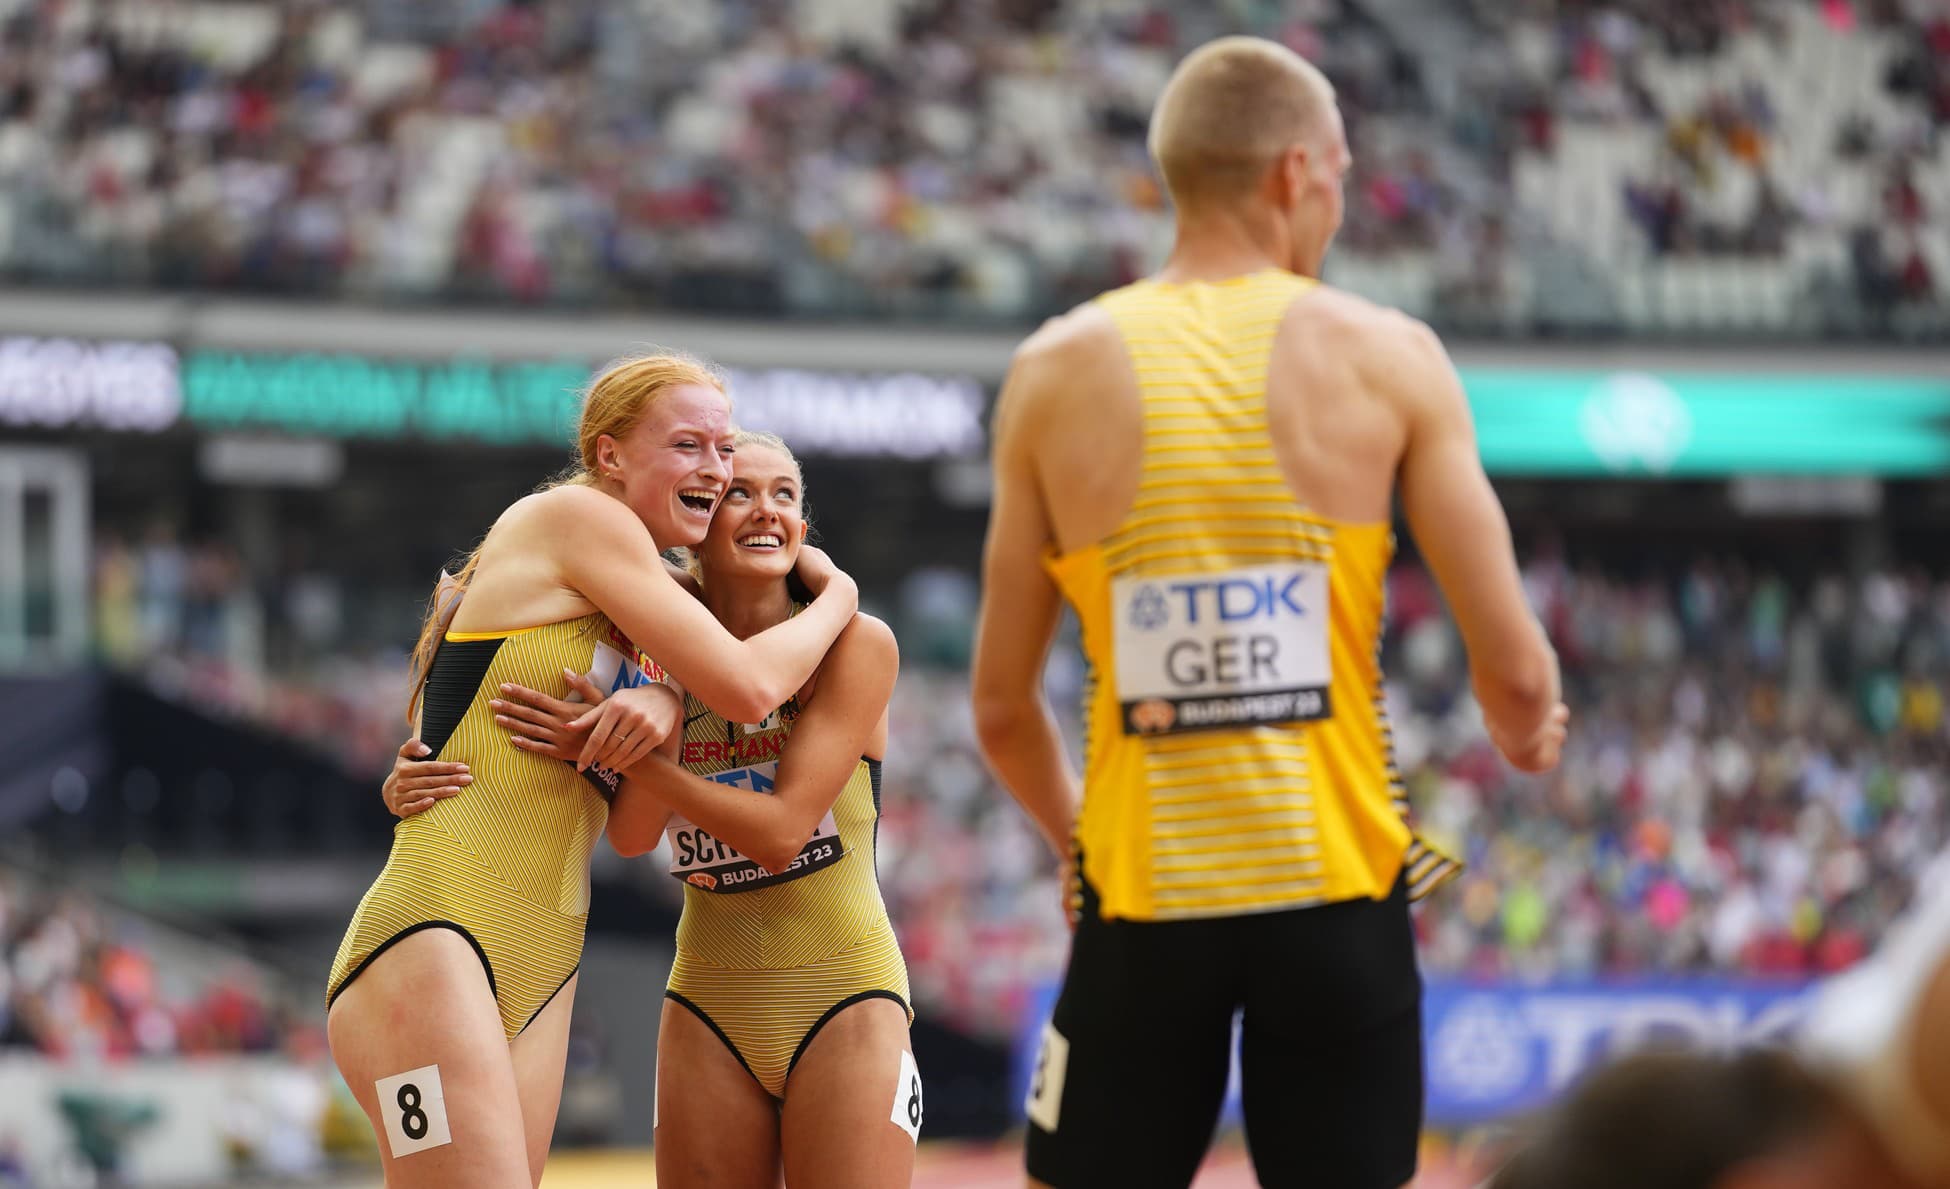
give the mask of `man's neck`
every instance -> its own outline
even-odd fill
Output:
[[[1222,209],[1181,216],[1172,253],[1156,275],[1158,280],[1173,283],[1218,281],[1275,268],[1287,268],[1290,257],[1285,230],[1275,218],[1235,209]]]

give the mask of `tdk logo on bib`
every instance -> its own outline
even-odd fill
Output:
[[[1127,734],[1156,734],[1315,719],[1329,715],[1328,572],[1320,563],[1291,563],[1164,579],[1117,579],[1112,584],[1112,604],[1126,610],[1115,640],[1117,689]]]
[[[1259,618],[1274,619],[1284,615],[1307,615],[1308,609],[1300,600],[1306,576],[1301,571],[1252,579],[1230,578],[1140,585],[1132,595],[1130,606],[1131,625],[1143,631],[1155,631],[1172,623],[1175,602],[1181,619],[1188,624],[1197,624],[1202,617],[1232,623]]]

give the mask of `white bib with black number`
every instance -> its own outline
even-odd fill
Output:
[[[1298,562],[1160,578],[1118,577],[1111,584],[1116,688],[1126,735],[1163,734],[1319,719],[1330,716],[1329,586],[1327,565],[1315,562]]]
[[[791,865],[779,873],[770,872],[699,826],[675,815],[665,830],[671,851],[669,870],[674,877],[708,892],[737,893],[782,883],[830,866],[844,855],[844,849],[830,808]],[[774,793],[778,763],[768,761],[708,775],[704,777],[717,783],[768,794]]]

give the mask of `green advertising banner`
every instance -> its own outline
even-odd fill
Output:
[[[1493,474],[1515,476],[1950,475],[1950,375],[1698,373],[1464,368],[1463,380],[1475,416],[1483,462]],[[241,353],[195,350],[179,358],[167,343],[0,337],[0,425],[157,432],[181,421],[203,430],[264,429],[297,435],[567,446],[580,392],[591,371],[586,362],[409,362],[348,355]],[[988,393],[973,377],[767,369],[728,372],[741,423],[778,432],[810,455],[970,459],[984,453]]]
[[[255,428],[340,437],[458,439],[498,445],[572,443],[580,392],[591,376],[591,366],[574,362],[492,364],[475,360],[432,364],[377,360],[358,356],[245,354],[202,351],[189,354],[182,366],[182,409],[188,422],[209,429]],[[791,369],[725,370],[741,425],[778,433],[810,455],[913,458],[979,456],[985,448],[983,388],[972,378],[901,373],[836,374]]]
[[[1950,379],[1848,375],[1581,373],[1468,369],[1462,375],[1478,427],[1480,453],[1493,474],[1548,476],[1627,475],[1660,476],[1723,476],[1736,473],[1901,476],[1950,472]]]
[[[433,365],[372,359],[353,355],[283,355],[203,352],[191,352],[182,367],[183,411],[190,423],[213,429],[252,427],[340,437],[424,437],[441,440],[462,437],[490,444],[567,443],[571,440],[578,391],[591,375],[589,367],[569,362],[497,364],[459,361]]]

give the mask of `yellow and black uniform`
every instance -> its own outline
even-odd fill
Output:
[[[559,686],[564,667],[585,673],[601,688],[613,690],[640,683],[659,672],[602,614],[502,633],[447,633],[430,665],[423,696],[421,736],[433,759],[467,763],[473,778],[465,796],[445,799],[397,824],[390,859],[362,900],[341,943],[328,983],[327,1003],[398,939],[424,928],[450,928],[469,939],[482,960],[508,1038],[518,1034],[574,974],[579,964],[589,901],[589,858],[605,827],[616,774],[531,754],[513,747],[487,704],[504,682],[546,690]]]
[[[1390,525],[1335,522],[1301,509],[1277,462],[1268,429],[1266,393],[1271,348],[1287,311],[1315,282],[1270,269],[1216,283],[1139,282],[1097,300],[1116,325],[1138,379],[1144,440],[1138,495],[1119,527],[1099,542],[1046,563],[1079,618],[1088,669],[1084,795],[1075,839],[1083,916],[1030,1101],[1029,1171],[1051,1185],[1187,1184],[1202,1155],[1225,1092],[1233,1013],[1241,1012],[1246,1123],[1261,1183],[1393,1187],[1409,1179],[1420,1118],[1419,981],[1406,905],[1456,870],[1413,835],[1393,758],[1378,661],[1386,572],[1394,549]]]
[[[675,818],[667,829],[671,874],[685,882],[685,900],[667,996],[704,1020],[766,1091],[781,1099],[792,1068],[823,1024],[852,1003],[879,996],[900,1003],[912,1019],[906,968],[879,890],[875,851],[880,795],[880,761],[863,757],[791,867],[774,875],[691,822]],[[800,710],[794,698],[758,724],[735,724],[689,697],[681,756],[684,769],[730,787],[771,793],[779,764]]]

